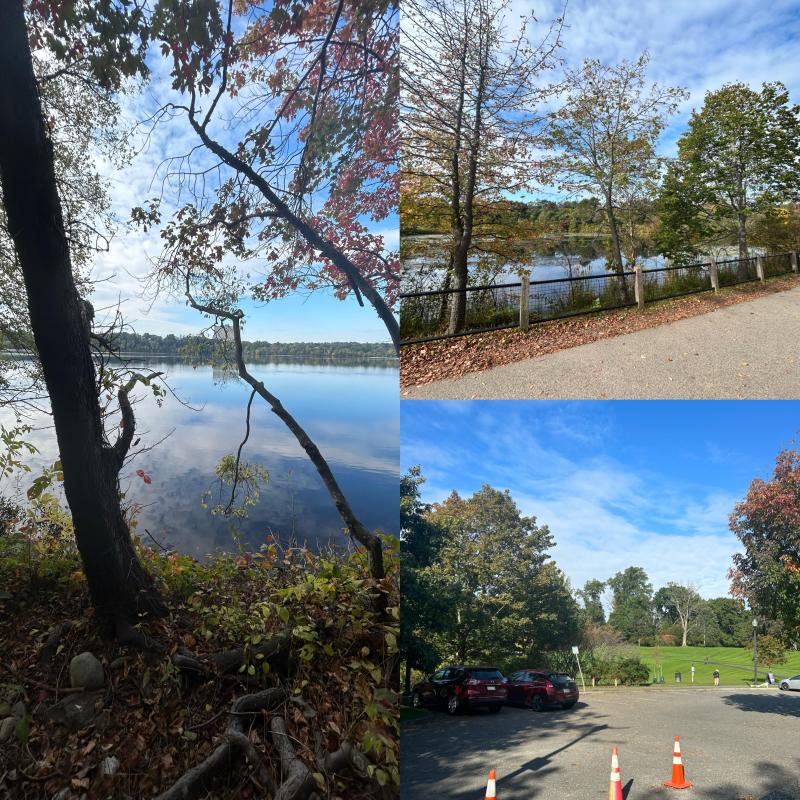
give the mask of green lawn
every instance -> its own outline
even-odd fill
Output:
[[[661,665],[666,684],[675,684],[674,673],[678,671],[682,672],[682,683],[691,684],[691,665],[695,666],[694,685],[713,685],[712,672],[716,669],[720,670],[720,685],[744,685],[753,681],[753,648],[699,647],[639,647],[642,662],[650,668],[652,678],[655,674],[656,665]],[[789,652],[786,664],[772,665],[771,669],[777,678],[800,674],[800,652]],[[759,679],[764,680],[767,666],[759,659]]]

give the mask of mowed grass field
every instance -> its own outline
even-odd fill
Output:
[[[753,674],[753,648],[705,647],[639,647],[641,662],[646,664],[651,672],[651,679],[657,674],[656,669],[658,664],[662,668],[666,685],[675,683],[674,672],[682,672],[682,683],[691,684],[691,665],[695,666],[694,685],[713,685],[713,670],[718,669],[720,673],[720,685],[745,685],[752,682]],[[795,676],[800,673],[800,652],[788,651],[786,663],[770,667],[776,678]],[[759,658],[759,679],[764,680],[768,666]]]

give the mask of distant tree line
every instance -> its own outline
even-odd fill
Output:
[[[401,617],[401,655],[405,668],[406,691],[410,689],[413,670],[428,672],[445,663],[489,663],[509,672],[525,666],[541,665],[572,672],[576,669],[571,645],[580,645],[583,670],[595,682],[649,683],[649,669],[640,662],[639,646],[751,647],[753,636],[753,617],[757,618],[760,662],[767,666],[784,662],[787,648],[797,648],[796,597],[787,587],[786,600],[773,598],[773,607],[735,588],[747,579],[741,566],[733,576],[735,596],[704,599],[691,583],[669,582],[655,590],[644,568],[632,565],[605,580],[591,579],[575,592],[548,552],[555,544],[548,527],[521,513],[508,491],[499,491],[487,485],[466,499],[454,491],[440,503],[424,504],[420,492],[425,480],[418,466],[401,477],[401,576],[403,613]],[[783,486],[790,471],[793,491],[800,482],[800,457],[783,454],[777,466]],[[745,504],[738,506],[739,526],[753,526]],[[795,581],[800,569],[786,572],[786,585]],[[762,482],[750,492],[773,490]]]
[[[756,612],[741,599],[733,597],[702,598],[692,584],[671,582],[655,591],[644,569],[632,565],[605,581],[589,580],[577,594],[582,603],[581,613],[585,637],[646,646],[751,647],[753,639],[753,618],[757,620],[760,653],[765,664],[777,664],[783,662],[787,647],[797,648],[793,631],[779,618],[770,616],[762,611]],[[606,591],[611,592],[610,609],[607,618],[602,597]]]
[[[279,356],[307,356],[319,358],[330,358],[395,357],[393,345],[388,342],[290,342],[244,341],[243,345],[245,358],[258,359]],[[171,333],[164,336],[147,333],[142,334],[124,331],[115,334],[112,343],[115,349],[121,353],[153,354],[181,356],[210,359],[218,348],[221,340],[194,335],[179,336]],[[25,342],[31,337],[18,334],[5,334],[0,330],[0,349],[20,349],[20,344]],[[32,341],[27,343],[32,346]]]

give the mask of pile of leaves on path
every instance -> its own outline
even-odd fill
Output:
[[[647,304],[644,309],[630,308],[552,321],[531,326],[526,332],[514,329],[463,336],[441,341],[402,347],[400,363],[401,388],[425,385],[434,381],[459,377],[469,373],[544,355],[580,345],[649,328],[706,313],[758,297],[798,287],[797,276],[783,276],[763,284],[751,283],[722,289],[719,293],[704,293]]]
[[[168,646],[163,655],[128,650],[99,637],[69,522],[51,495],[44,495],[25,513],[0,507],[0,718],[10,719],[0,746],[0,798],[150,798],[158,796],[215,750],[224,736],[233,700],[269,687],[283,687],[289,699],[280,709],[297,756],[309,767],[317,784],[311,796],[331,798],[397,797],[399,739],[397,638],[399,613],[395,540],[386,536],[388,612],[380,617],[367,597],[372,584],[363,551],[315,553],[300,547],[282,548],[269,536],[258,552],[216,557],[204,563],[173,553],[160,553],[137,545],[141,556],[162,587],[174,613],[167,619],[141,623],[142,632]],[[91,721],[76,728],[60,723],[53,710],[76,692],[70,686],[70,663],[75,655],[89,651],[103,663],[104,686],[92,693],[94,709]],[[215,798],[273,798],[262,771],[240,756],[235,767],[223,770],[200,795]],[[197,656],[243,646],[246,658],[235,673],[189,676],[177,669],[171,657],[184,648]],[[246,734],[271,773],[267,783],[279,788],[284,777],[269,725],[268,713],[249,718]],[[350,768],[328,775],[318,767],[320,746],[331,754],[347,741],[365,756],[369,765],[361,774]],[[277,671],[255,653],[260,642],[281,632],[292,636],[288,667]]]

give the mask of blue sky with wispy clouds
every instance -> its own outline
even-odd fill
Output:
[[[557,545],[550,553],[577,588],[592,577],[604,580],[628,566],[643,566],[656,588],[670,581],[693,582],[704,597],[727,595],[727,569],[739,542],[728,529],[728,516],[755,476],[769,479],[777,452],[791,446],[800,428],[800,416],[796,402],[692,401],[517,402],[511,401],[425,402],[401,402],[401,470],[419,463],[427,480],[422,493],[426,502],[441,501],[454,489],[466,497],[487,483],[498,489],[509,489],[522,512],[549,526]]]
[[[715,90],[727,83],[740,81],[758,89],[763,82],[781,81],[788,87],[792,102],[800,103],[800,2],[796,0],[648,0],[569,0],[566,11],[561,54],[567,66],[578,67],[585,58],[596,58],[605,63],[616,63],[623,59],[634,60],[646,49],[651,57],[647,78],[663,85],[680,86],[688,90],[690,94],[664,132],[660,145],[661,155],[677,155],[676,141],[685,128],[692,110],[701,108],[706,91]],[[564,0],[547,0],[531,3],[524,0],[513,0],[507,17],[510,28],[518,17],[533,11],[542,26],[561,13]]]
[[[154,302],[143,295],[142,281],[151,268],[150,260],[158,256],[161,246],[158,227],[145,232],[126,226],[132,208],[156,197],[162,196],[162,219],[166,222],[172,210],[191,199],[187,184],[181,184],[167,160],[191,153],[191,165],[194,170],[211,167],[215,162],[199,145],[199,141],[184,115],[164,120],[154,127],[142,124],[166,102],[181,103],[188,101],[171,89],[170,64],[153,47],[148,59],[153,75],[143,91],[134,90],[120,99],[123,123],[134,131],[130,143],[138,151],[131,163],[119,171],[101,159],[101,172],[108,178],[113,209],[120,223],[109,250],[97,257],[92,277],[97,281],[92,301],[97,309],[113,306],[122,298],[125,318],[138,332],[187,334],[196,333],[207,324],[199,314],[186,306],[182,298],[159,297]],[[369,303],[362,307],[351,297],[344,301],[337,300],[330,291],[304,293],[258,305],[248,301],[241,303],[247,315],[246,338],[273,341],[390,341],[386,330]],[[227,98],[220,103],[210,130],[212,135],[230,147],[239,141],[249,124],[235,128],[232,123],[235,102]],[[389,218],[372,229],[383,234],[386,248],[391,251],[398,247],[399,235],[397,218]],[[219,176],[210,172],[205,179],[208,192]],[[262,273],[268,270],[268,264],[256,265]]]

